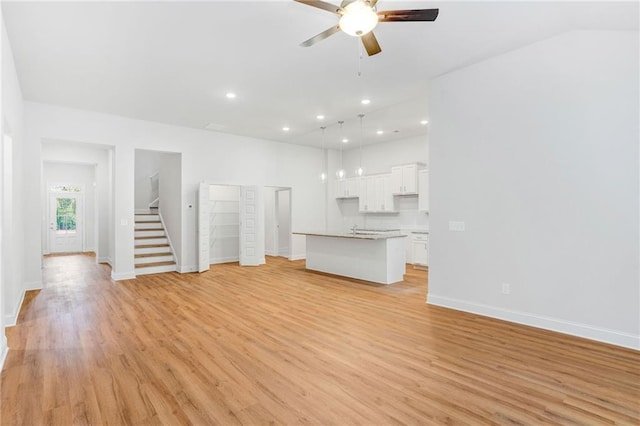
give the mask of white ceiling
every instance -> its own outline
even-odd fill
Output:
[[[2,2],[7,31],[12,45],[24,98],[28,100],[201,129],[211,123],[219,131],[284,142],[320,146],[322,138],[317,114],[325,114],[327,146],[339,146],[338,120],[345,120],[343,133],[352,139],[346,147],[355,147],[359,138],[358,113],[364,113],[364,144],[425,134],[428,128],[418,123],[427,116],[427,84],[431,78],[484,59],[568,31],[580,29],[638,30],[638,2],[475,2],[379,0],[378,9],[440,8],[439,18],[433,23],[382,23],[374,30],[383,50],[381,54],[359,60],[359,40],[339,33],[307,49],[297,44],[335,24],[337,18],[328,12],[291,1],[146,2]],[[230,90],[238,94],[232,102],[224,96]],[[372,99],[369,106],[359,104],[363,96]],[[284,124],[292,128],[287,134],[281,130]],[[379,129],[386,131],[380,136],[374,133]]]

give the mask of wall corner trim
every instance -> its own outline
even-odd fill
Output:
[[[120,273],[116,273],[112,271],[111,276],[111,278],[115,281],[134,279],[136,278],[135,272],[131,271],[131,272]]]
[[[541,316],[525,312],[515,311],[493,306],[480,304],[463,300],[429,294],[427,298],[427,304],[458,310],[511,322],[566,334],[615,345],[631,349],[640,350],[640,336],[632,334],[554,318]]]

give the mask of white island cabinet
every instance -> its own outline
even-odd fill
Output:
[[[306,269],[364,280],[382,284],[391,284],[403,280],[406,267],[405,235],[398,233],[373,234],[329,233],[314,233],[294,232],[294,234],[306,235]]]

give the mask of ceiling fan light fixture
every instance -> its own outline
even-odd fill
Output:
[[[339,26],[342,31],[350,35],[359,37],[365,35],[374,29],[378,23],[379,17],[370,5],[366,2],[362,0],[356,0],[343,7],[344,12],[339,21]]]

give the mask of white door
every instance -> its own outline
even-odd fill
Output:
[[[50,235],[49,242],[49,251],[53,253],[83,252],[83,211],[82,198],[81,194],[75,193],[50,193],[50,218],[49,231]]]
[[[210,244],[209,246],[210,219],[209,184],[200,182],[198,194],[198,272],[203,272],[209,270],[210,260]]]
[[[257,266],[265,262],[264,243],[264,228],[263,224],[264,216],[264,207],[262,203],[262,195],[261,188],[256,186],[242,186],[241,190],[239,207],[240,231],[239,239],[240,255],[239,257],[241,266]]]

